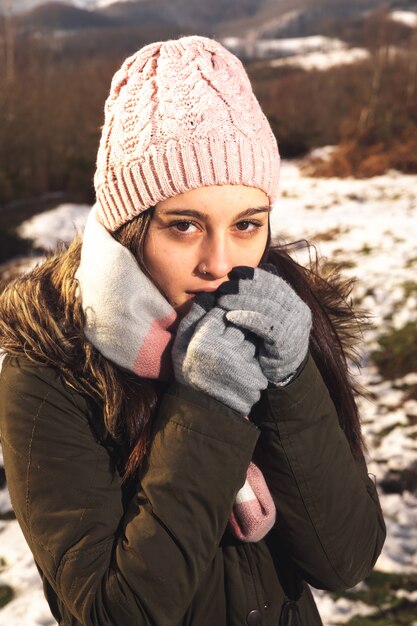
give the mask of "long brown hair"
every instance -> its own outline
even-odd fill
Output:
[[[14,355],[24,354],[32,361],[47,364],[59,370],[64,381],[70,386],[94,401],[102,410],[107,431],[122,455],[121,473],[125,481],[136,472],[148,451],[152,418],[161,395],[161,383],[141,378],[109,361],[88,341],[84,333],[85,319],[81,304],[76,295],[77,282],[74,276],[79,264],[82,242],[81,236],[77,235],[69,245],[62,244],[31,272],[16,279],[6,287],[0,297],[0,346],[7,353]],[[356,390],[348,372],[348,361],[356,358],[355,347],[364,317],[355,315],[350,299],[353,282],[344,279],[335,271],[329,274],[323,262],[314,253],[307,268],[296,262],[290,253],[301,244],[280,242],[268,245],[263,258],[276,266],[279,272],[310,307],[313,314],[313,327],[311,339],[311,351],[335,404],[341,424],[354,454],[362,454],[363,448],[359,418],[354,396]],[[153,211],[149,209],[122,226],[113,234],[114,238],[129,249],[135,256],[141,269],[146,272],[143,253],[144,243]],[[302,242],[312,253],[314,249],[306,242]]]

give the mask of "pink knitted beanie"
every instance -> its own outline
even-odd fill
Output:
[[[183,192],[206,185],[239,184],[258,188],[264,191],[273,203],[277,195],[279,171],[279,156],[277,142],[254,94],[248,77],[239,59],[214,40],[199,36],[191,36],[147,45],[125,61],[113,78],[109,96],[105,105],[105,118],[97,159],[97,167],[94,179],[98,208],[98,218],[109,231],[114,231],[123,224],[158,202]]]

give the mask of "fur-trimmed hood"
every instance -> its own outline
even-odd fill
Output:
[[[42,262],[30,271],[11,281],[0,294],[0,348],[7,353],[13,355],[25,354],[31,361],[55,367],[64,373],[69,373],[73,370],[79,372],[85,357],[86,340],[83,333],[83,316],[81,306],[76,297],[77,283],[73,277],[79,265],[82,241],[78,235],[69,246],[62,244]]]

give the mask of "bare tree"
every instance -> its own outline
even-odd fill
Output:
[[[2,0],[4,17],[4,33],[5,55],[5,76],[7,82],[12,82],[14,78],[15,68],[15,36],[12,12],[13,6],[13,0]]]
[[[411,39],[408,51],[408,77],[406,93],[407,93],[407,105],[412,105],[413,104],[416,92],[417,70],[417,35],[415,34]]]

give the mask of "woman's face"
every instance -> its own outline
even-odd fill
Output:
[[[201,187],[172,197],[158,203],[155,208],[146,237],[144,248],[145,265],[153,280],[180,316],[187,313],[197,292],[216,290],[220,284],[228,280],[227,276],[233,267],[242,265],[256,267],[261,260],[268,240],[269,198],[264,192],[256,188],[237,185],[222,185]]]

